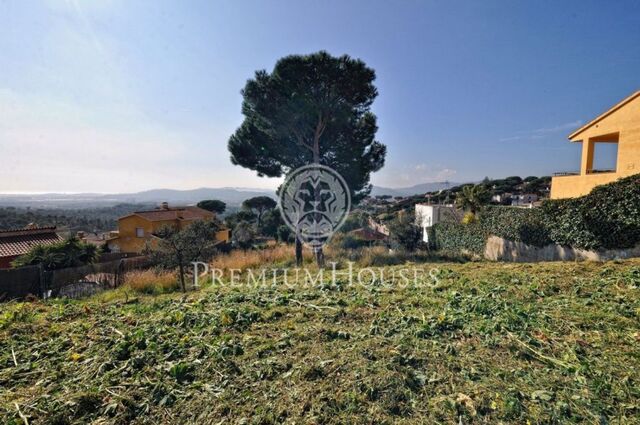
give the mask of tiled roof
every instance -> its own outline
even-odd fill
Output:
[[[50,245],[63,239],[55,233],[56,227],[52,227],[21,229],[0,230],[0,257],[13,257],[25,254],[33,247],[39,245]]]
[[[383,240],[387,238],[387,235],[384,234],[373,229],[366,227],[362,227],[364,228],[359,228],[351,231],[350,233],[359,238],[368,241]]]
[[[132,214],[145,218],[150,221],[182,220],[205,219],[211,219],[215,217],[215,214],[211,212],[195,206],[190,206],[186,207],[180,207],[164,209],[160,209],[145,211],[137,211]]]

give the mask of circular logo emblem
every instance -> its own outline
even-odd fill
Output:
[[[339,173],[327,166],[316,164],[311,164],[292,171],[285,180],[280,190],[279,205],[285,223],[297,234],[301,241],[308,244],[315,249],[321,247],[345,221],[348,215],[351,204],[350,191],[345,181]]]

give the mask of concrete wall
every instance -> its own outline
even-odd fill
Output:
[[[621,250],[613,250],[591,251],[584,250],[552,244],[544,247],[537,247],[528,245],[521,242],[515,242],[494,236],[490,236],[488,240],[485,249],[485,258],[490,260],[497,261],[526,262],[551,261],[573,261],[577,260],[600,261],[637,257],[640,257],[640,245],[634,248]]]

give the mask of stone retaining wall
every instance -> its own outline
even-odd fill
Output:
[[[578,260],[597,261],[604,261],[636,257],[640,257],[640,245],[629,249],[623,249],[592,251],[585,250],[552,244],[542,247],[537,247],[518,242],[511,241],[495,236],[490,236],[486,243],[484,255],[486,259],[497,261],[526,262],[553,261],[574,261]]]

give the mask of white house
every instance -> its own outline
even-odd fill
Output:
[[[512,198],[512,206],[531,206],[533,203],[538,201],[538,196],[535,194],[523,194],[519,195],[516,195],[516,196]]]
[[[455,216],[455,207],[451,205],[438,205],[416,204],[415,207],[415,213],[417,225],[421,227],[423,231],[423,242],[429,242],[429,228],[443,220]]]

